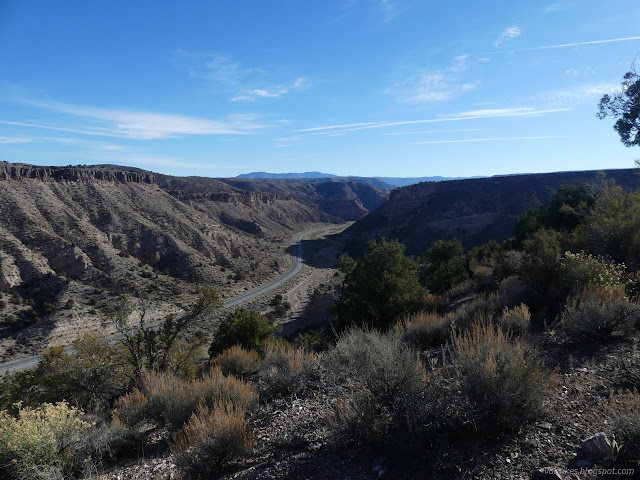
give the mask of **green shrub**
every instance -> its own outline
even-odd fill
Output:
[[[465,268],[464,250],[462,244],[458,239],[452,240],[439,240],[433,243],[428,250],[421,255],[421,259],[423,263],[422,270],[422,276],[424,283],[429,291],[436,294],[442,294],[467,277],[467,272]]]
[[[9,415],[5,411],[0,412],[0,472],[4,471],[9,478],[30,480],[35,479],[52,480],[75,474],[79,471],[84,460],[78,449],[82,435],[92,427],[90,423],[83,420],[83,412],[70,406],[65,401],[55,404],[44,404],[37,409],[23,408],[19,409],[17,418]]]
[[[626,272],[626,268],[624,264],[618,264],[603,257],[586,254],[583,252],[577,253],[565,252],[561,262],[561,270],[564,279],[571,284],[577,283],[581,285],[590,284],[594,284],[607,287],[614,287],[618,285],[623,285],[627,283]]]
[[[407,314],[415,313],[421,309],[424,290],[418,280],[418,265],[412,257],[404,256],[405,246],[395,240],[375,240],[368,243],[368,253],[354,260],[345,255],[341,256],[337,264],[338,268],[345,273],[345,279],[334,307],[338,318],[334,326],[339,333],[354,325],[371,327],[386,330]]]
[[[561,317],[561,323],[568,342],[576,344],[596,345],[608,339],[617,329],[627,333],[631,328],[637,327],[640,316],[640,306],[625,299],[619,299],[611,301],[604,301],[597,298],[589,298],[581,300],[574,300],[566,305]]]
[[[266,317],[258,313],[244,309],[239,309],[228,315],[221,323],[215,335],[209,351],[210,358],[223,352],[224,350],[237,344],[247,349],[253,349],[263,354],[265,351],[267,340],[272,337],[275,330],[273,322]]]
[[[466,414],[466,421],[479,430],[490,434],[517,430],[524,422],[536,419],[544,413],[548,394],[547,376],[542,365],[527,353],[522,343],[500,328],[486,323],[476,323],[468,331],[459,333],[453,337],[452,344],[448,350],[451,360],[450,370],[458,386],[451,391],[463,408],[457,408],[457,415]]]
[[[200,404],[196,411],[180,431],[174,434],[171,449],[178,457],[178,462],[197,475],[202,474],[208,476],[220,471],[227,464],[247,456],[251,453],[254,441],[250,426],[245,419],[245,413],[242,408],[230,402],[216,402],[211,408]]]

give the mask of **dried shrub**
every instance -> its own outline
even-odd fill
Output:
[[[452,285],[450,289],[448,289],[446,293],[446,297],[454,299],[463,297],[477,291],[478,289],[478,283],[471,279],[465,279]]]
[[[522,423],[536,418],[543,414],[548,391],[547,375],[542,365],[526,352],[524,346],[519,339],[514,339],[510,333],[487,323],[476,323],[468,331],[459,333],[453,337],[452,345],[448,348],[452,364],[449,368],[458,386],[454,393],[462,396],[457,400],[468,409],[465,413],[469,422],[487,433],[517,430]]]
[[[500,324],[505,328],[515,334],[521,334],[527,330],[531,321],[531,315],[528,306],[523,303],[511,309],[504,307],[500,320]]]
[[[640,466],[640,396],[637,391],[626,391],[624,392],[618,392],[612,395],[605,404],[602,410],[602,416],[607,420],[606,427],[608,431],[619,447],[619,449],[614,450],[615,457],[614,459],[615,463],[618,468],[631,468],[638,469]]]
[[[333,423],[334,428],[355,442],[367,446],[381,446],[397,444],[413,443],[420,438],[423,428],[423,408],[425,404],[426,372],[418,357],[403,343],[400,335],[392,333],[382,335],[376,331],[365,331],[358,329],[350,329],[340,336],[336,346],[329,356],[329,363],[335,377],[343,381],[346,392],[337,407]]]
[[[54,404],[44,404],[37,409],[20,408],[17,417],[10,416],[5,411],[0,412],[0,473],[4,473],[6,478],[23,479],[27,480],[36,479],[48,480],[65,478],[78,472],[85,460],[79,448],[81,438],[84,433],[91,429],[92,425],[83,419],[83,412],[70,406],[64,401]]]
[[[255,372],[261,363],[260,355],[253,349],[248,350],[239,345],[234,345],[212,359],[212,366],[218,366],[224,375],[233,375],[244,378]]]
[[[284,343],[271,342],[267,347],[265,357],[259,368],[256,379],[261,396],[266,399],[270,399],[292,394],[297,394],[314,385],[318,375],[320,367],[317,354],[305,351],[302,347],[296,348]]]
[[[495,283],[493,268],[488,266],[481,265],[476,267],[473,271],[475,281],[479,288],[484,291],[495,289]]]
[[[210,407],[201,404],[181,430],[174,434],[171,448],[182,464],[195,473],[208,475],[220,471],[226,464],[240,459],[250,454],[254,442],[250,426],[245,419],[245,412],[243,408],[228,401],[219,401]]]
[[[404,342],[415,348],[423,350],[428,348],[446,343],[450,336],[451,328],[451,319],[436,314],[423,312],[410,317],[396,326],[396,330],[400,333]]]
[[[625,285],[620,284],[611,286],[606,284],[606,286],[592,283],[588,283],[578,287],[573,298],[580,301],[585,300],[598,300],[604,303],[611,303],[620,300],[627,300],[625,289]]]
[[[212,405],[219,401],[230,401],[234,404],[244,409],[252,408],[257,402],[257,394],[254,388],[238,378],[231,376],[225,376],[218,367],[213,367],[210,372],[200,379],[185,380],[167,373],[150,372],[146,373],[142,380],[140,391],[135,391],[119,399],[116,405],[116,412],[125,422],[135,423],[144,419],[154,419],[167,422],[174,428],[180,428],[189,418],[196,409],[199,403],[206,405]]]
[[[627,333],[631,328],[636,327],[640,318],[640,305],[621,299],[610,301],[604,301],[597,298],[578,299],[572,301],[566,305],[561,317],[561,322],[567,342],[578,345],[596,345],[609,339],[615,331],[621,331]]]
[[[487,296],[482,295],[475,297],[469,302],[465,303],[460,306],[453,312],[446,316],[450,318],[453,327],[459,330],[468,330],[474,324],[480,321],[493,321],[496,313],[500,309],[501,303],[499,294],[495,293]]]
[[[444,311],[448,307],[449,303],[448,299],[445,297],[431,293],[427,293],[424,297],[423,302],[423,307],[424,311],[434,313],[440,313]]]
[[[102,470],[105,466],[123,458],[139,455],[142,450],[142,435],[139,431],[128,426],[115,415],[109,423],[97,419],[96,426],[85,434],[81,439],[79,449],[85,453],[88,459],[83,468],[83,475],[90,478]]]

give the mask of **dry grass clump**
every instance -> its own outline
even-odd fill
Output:
[[[525,332],[529,327],[531,320],[531,315],[528,306],[523,303],[511,309],[505,306],[499,321],[502,326],[515,334],[520,334]]]
[[[329,363],[336,377],[345,383],[346,393],[338,405],[333,423],[334,427],[353,441],[368,446],[381,446],[414,442],[421,436],[424,423],[422,419],[425,405],[425,390],[427,383],[426,371],[416,354],[403,343],[400,335],[392,333],[383,335],[376,331],[365,331],[358,329],[350,329],[341,335],[334,350],[330,354]]]
[[[637,327],[640,320],[640,305],[624,299],[617,299],[610,301],[601,299],[596,297],[590,298],[582,296],[574,299],[566,305],[561,317],[561,322],[567,342],[577,345],[597,345],[609,339],[616,330],[627,335],[630,330]]]
[[[301,392],[314,384],[318,376],[320,366],[317,353],[307,352],[301,347],[296,348],[287,344],[273,342],[267,345],[265,357],[258,370],[256,381],[258,385],[261,396],[266,399],[270,399]]]
[[[83,419],[83,412],[63,402],[53,404],[44,404],[38,408],[20,408],[16,418],[0,410],[0,473],[4,474],[3,478],[8,478],[30,480],[34,479],[49,480],[66,478],[78,472],[86,459],[79,448],[82,435],[93,427]]]
[[[449,339],[451,331],[451,319],[432,313],[421,312],[404,320],[404,321],[396,325],[396,329],[402,336],[403,341],[415,348],[422,350],[435,346],[444,344]]]
[[[487,432],[514,431],[518,429],[522,423],[537,418],[544,412],[548,390],[547,376],[542,365],[526,352],[521,341],[499,327],[484,323],[476,323],[467,332],[460,332],[454,336],[449,351],[451,359],[450,371],[457,384],[452,401],[458,401],[467,409],[465,413],[468,422]],[[456,400],[457,392],[461,396]]]
[[[254,441],[251,428],[245,419],[245,412],[243,408],[229,401],[217,401],[211,407],[200,404],[195,412],[181,430],[174,434],[171,448],[173,452],[177,454],[179,461],[194,473],[207,475],[219,471],[228,463],[242,458],[250,454]]]
[[[136,423],[146,418],[151,418],[167,422],[175,428],[181,427],[189,418],[196,409],[199,403],[206,405],[212,405],[219,401],[229,401],[244,409],[252,408],[257,403],[257,393],[253,387],[241,380],[233,376],[225,376],[218,367],[213,367],[210,372],[200,379],[185,380],[167,373],[153,372],[147,372],[143,378],[140,389],[122,397],[116,402],[116,413],[129,424]]]
[[[212,359],[211,364],[220,368],[223,374],[228,375],[233,375],[244,378],[254,373],[258,368],[261,362],[260,354],[252,349],[246,349],[239,345],[234,345],[216,356]]]

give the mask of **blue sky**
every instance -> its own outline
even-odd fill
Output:
[[[422,0],[262,1],[72,1],[0,0],[0,160],[48,165],[115,163],[176,175],[231,176],[250,171],[284,172],[317,170],[342,175],[383,176],[462,176],[631,167],[640,150],[624,148],[612,128],[613,119],[596,119],[598,98],[616,88],[640,51],[640,1],[488,1],[430,2]]]

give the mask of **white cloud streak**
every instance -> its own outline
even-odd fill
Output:
[[[490,52],[486,52],[467,54],[470,56],[481,56],[502,53],[513,53],[551,49],[557,49],[600,44],[615,43],[620,42],[640,40],[640,36],[634,36],[630,37],[625,37],[610,39],[579,42],[533,47],[516,49],[502,50],[495,50]]]
[[[27,138],[19,137],[10,137],[0,136],[0,144],[20,144],[31,143],[35,142],[35,140]]]
[[[224,121],[213,120],[174,114],[132,111],[88,106],[79,106],[60,103],[51,103],[31,101],[23,101],[30,105],[80,118],[93,120],[100,124],[78,128],[59,127],[42,124],[2,121],[0,123],[13,125],[47,129],[87,135],[93,135],[142,140],[170,138],[187,135],[243,135],[255,133],[266,126],[256,122],[258,117],[254,116],[230,117]]]
[[[521,31],[519,27],[513,25],[507,27],[501,34],[498,39],[494,42],[494,46],[498,47],[502,44],[507,41],[518,37],[521,35]]]
[[[470,139],[448,140],[423,141],[419,142],[409,142],[410,145],[435,144],[443,144],[466,143],[481,142],[504,141],[511,141],[534,140],[552,139],[567,138],[566,136],[527,136],[525,137],[504,137],[484,138]]]
[[[341,132],[340,133],[351,131],[407,125],[436,123],[469,120],[511,117],[535,116],[572,110],[568,108],[538,109],[518,107],[517,108],[497,109],[492,109],[469,111],[453,114],[446,117],[418,120],[390,122],[368,122],[328,126],[314,127],[303,129],[294,130],[294,132],[302,133],[313,132],[312,134],[323,131]]]

